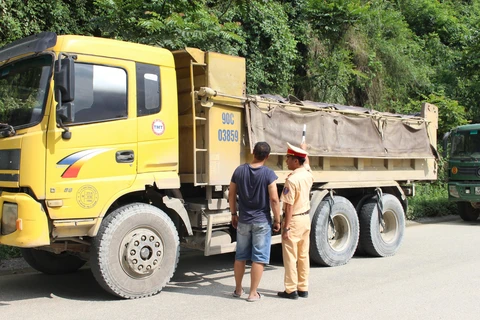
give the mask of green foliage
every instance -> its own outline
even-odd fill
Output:
[[[297,80],[298,81],[296,93],[305,100],[310,100],[344,104],[348,104],[347,97],[349,90],[349,85],[355,74],[354,65],[351,58],[351,52],[343,48],[332,50],[329,49],[329,40],[323,40],[312,38],[311,42],[305,63],[305,76]]]
[[[407,21],[411,29],[420,37],[428,36],[432,34],[438,34],[440,40],[443,44],[457,46],[462,44],[464,36],[469,30],[459,22],[457,17],[460,13],[455,8],[450,1],[415,0],[399,0],[397,2]]]
[[[402,15],[389,1],[380,0],[365,2],[340,0],[331,2],[317,1],[310,1],[306,9],[311,29],[311,36],[307,37],[309,41],[305,75],[301,80],[301,90],[295,90],[308,99],[372,107],[379,110],[391,109],[391,104],[407,102],[409,97],[414,97],[422,93],[430,93],[432,87],[428,76],[432,74],[431,67],[422,63],[425,59],[422,46],[409,28]]]
[[[452,100],[447,98],[443,96],[439,96],[432,94],[428,97],[427,102],[434,104],[439,108],[439,123],[438,134],[437,132],[438,137],[443,137],[443,135],[451,129],[457,126],[467,124],[466,113],[464,107],[459,105],[458,101]]]
[[[434,183],[430,184],[420,184],[416,185],[416,195],[408,200],[408,209],[406,213],[407,219],[414,220],[420,217],[433,217],[457,214],[456,203],[448,201],[448,189],[446,183]]]
[[[337,0],[328,2],[311,0],[306,2],[304,18],[308,21],[309,25],[305,28],[306,36],[302,39],[302,45],[306,48],[303,52],[305,62],[296,83],[295,93],[302,98],[312,100],[346,104],[350,103],[348,96],[351,89],[350,85],[355,78],[365,79],[369,78],[360,69],[356,69],[353,52],[346,45],[348,36],[354,33],[352,28],[364,13],[368,11],[368,5],[362,6],[359,1],[351,1]]]
[[[420,112],[419,106],[424,102],[436,105],[439,110],[439,114],[437,136],[437,141],[441,141],[444,134],[456,126],[467,124],[467,114],[463,106],[459,105],[458,101],[449,99],[443,95],[430,94],[428,97],[425,97],[421,100],[412,100],[410,99],[408,103],[400,105],[394,105],[394,109],[399,113],[406,114],[415,114]]]
[[[457,85],[451,90],[468,108],[469,118],[476,123],[480,122],[480,108],[479,104],[480,100],[480,31],[477,29],[480,24],[480,2],[474,1],[471,6],[462,8],[463,18],[464,23],[468,26],[469,32],[465,36],[465,44],[460,53],[460,57],[456,66],[458,73],[458,77],[455,83]]]
[[[239,24],[233,22],[221,23],[216,15],[209,10],[202,2],[180,1],[152,1],[122,0],[113,1],[107,0],[99,0],[95,2],[97,10],[97,16],[94,20],[94,24],[103,36],[129,41],[160,46],[170,49],[180,49],[189,46],[207,50],[230,54],[238,54],[239,49],[244,41],[240,34]]]
[[[38,0],[32,1],[4,0],[0,0],[0,46],[20,38],[44,31],[51,31],[60,34],[65,34],[69,33],[78,34],[84,34],[89,33],[85,27],[88,23],[92,9],[92,1],[86,0],[67,1],[57,0]]]
[[[290,30],[288,17],[284,10],[284,8],[279,2],[269,2],[257,0],[251,0],[237,6],[232,17],[235,21],[239,21],[243,28],[243,32],[245,36],[245,45],[239,53],[247,59],[247,88],[249,93],[275,93],[286,95],[292,91],[292,83],[295,67],[298,57],[298,53],[296,48],[297,42],[294,35]]]
[[[1,245],[0,246],[0,261],[4,259],[16,258],[21,256],[21,253],[19,248]]]
[[[328,38],[334,43],[341,41],[346,32],[360,20],[362,16],[368,12],[369,8],[369,3],[363,5],[360,0],[337,0],[325,1],[311,0],[307,2],[307,8],[306,6],[307,15],[313,29],[317,31],[323,38]]]
[[[363,18],[359,27],[360,32],[368,40],[367,45],[369,56],[373,57],[365,67],[369,71],[373,86],[365,88],[368,99],[364,100],[355,100],[363,104],[370,105],[379,109],[390,109],[393,103],[406,103],[408,99],[416,97],[422,93],[430,93],[431,85],[429,78],[432,72],[430,66],[423,63],[425,59],[422,46],[409,28],[402,15],[392,4],[386,1],[377,0],[372,2],[369,12]]]

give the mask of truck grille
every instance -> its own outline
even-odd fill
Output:
[[[465,175],[479,175],[480,177],[479,171],[480,167],[458,167],[458,174]]]

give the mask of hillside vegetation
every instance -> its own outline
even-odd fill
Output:
[[[417,113],[422,102],[435,103],[440,111],[438,142],[454,126],[480,120],[480,27],[480,3],[476,0],[327,0],[81,0],[73,1],[51,0],[0,0],[0,46],[17,39],[43,31],[52,31],[58,34],[76,34],[112,38],[175,49],[187,46],[247,57],[247,93],[293,94],[300,99],[359,106],[400,113]],[[416,198],[410,200],[409,219],[423,215],[441,215],[450,213],[453,204],[448,203],[445,183],[442,174],[436,183],[418,186]]]

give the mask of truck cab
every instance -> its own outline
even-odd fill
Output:
[[[0,193],[0,244],[19,247],[28,263],[39,271],[54,274],[76,271],[90,258],[92,240],[99,232],[104,217],[119,208],[141,211],[148,203],[157,202],[165,207],[161,199],[166,193],[156,192],[155,199],[147,199],[147,189],[164,190],[178,189],[180,185],[178,173],[179,160],[176,76],[173,53],[161,48],[98,38],[78,36],[58,36],[54,33],[44,32],[9,44],[0,50]],[[162,236],[148,227],[122,231],[120,237],[125,245],[123,267],[132,269],[124,277],[145,277],[169,264],[162,272],[172,275],[178,256],[178,236],[172,221],[164,211],[155,207],[154,211],[137,215],[132,219],[157,220],[166,223],[170,234]],[[126,250],[138,252],[126,258]],[[97,277],[102,277],[103,270],[98,269]],[[162,274],[161,283],[169,280]],[[132,221],[122,221],[127,227]],[[167,252],[165,246],[169,246],[173,249]],[[177,203],[172,199],[170,205]]]
[[[161,184],[163,188],[178,188],[178,131],[176,94],[176,79],[172,53],[164,49],[137,45],[133,51],[128,43],[117,41],[106,42],[99,38],[75,36],[57,36],[51,33],[42,33],[3,49],[0,67],[1,138],[0,143],[0,185],[2,189],[1,203],[3,209],[0,243],[22,247],[36,247],[50,244],[54,238],[73,237],[93,235],[98,227],[99,218],[103,217],[116,200],[137,190],[145,190],[145,185]]]
[[[480,214],[480,124],[472,124],[457,127],[445,135],[444,140],[444,148],[445,152],[450,142],[448,168],[448,182],[449,200],[457,203],[459,214],[464,221],[476,221]]]

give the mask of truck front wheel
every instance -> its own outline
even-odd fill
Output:
[[[150,296],[159,293],[172,277],[177,266],[179,255],[179,237],[174,225],[166,213],[154,206],[142,203],[135,203],[118,208],[105,218],[92,244],[91,253],[91,266],[92,272],[99,284],[107,291],[119,297],[132,299]]]
[[[476,221],[478,218],[480,214],[480,210],[478,209],[473,208],[471,204],[468,202],[458,202],[457,205],[459,214],[461,218],[465,221]]]
[[[321,201],[316,210],[312,219],[312,223],[310,237],[310,256],[313,261],[318,264],[328,266],[338,266],[346,264],[351,258],[355,252],[359,237],[359,224],[357,215],[355,209],[349,200],[340,196],[334,196],[333,200],[329,197]]]
[[[48,251],[30,248],[22,248],[21,251],[23,257],[28,264],[34,269],[43,273],[53,275],[71,273],[76,271],[82,267],[86,262],[78,257],[65,252],[58,254],[53,253]]]

